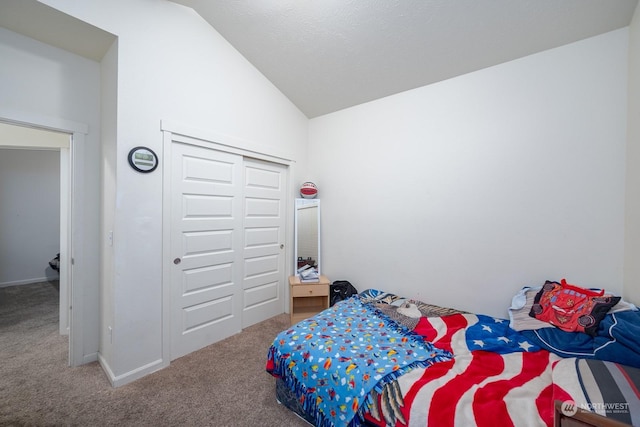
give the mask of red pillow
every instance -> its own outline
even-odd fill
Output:
[[[604,290],[595,291],[568,284],[564,278],[561,283],[546,281],[541,290],[537,293],[529,315],[539,320],[547,322],[565,331],[572,332],[583,332],[595,337],[600,322],[611,308],[619,302],[620,298],[609,295],[604,295]]]

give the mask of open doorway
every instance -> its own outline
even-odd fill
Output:
[[[71,335],[71,322],[69,310],[71,300],[72,278],[70,267],[71,239],[71,189],[72,163],[70,159],[72,134],[0,122],[0,152],[3,164],[3,183],[0,203],[15,205],[4,214],[1,224],[3,236],[2,251],[8,258],[0,276],[0,285],[8,286],[56,280],[59,292],[59,330],[61,334],[70,335],[70,353],[69,364],[73,366]],[[58,273],[50,267],[49,262],[59,254]]]
[[[56,258],[60,251],[60,148],[48,149],[0,148],[0,287],[17,286],[35,283],[47,282],[56,287],[59,280],[59,269]]]
[[[44,331],[59,331],[60,306],[59,275],[55,259],[60,250],[60,149],[0,148],[0,334],[7,348],[23,349],[26,342],[37,342],[36,337],[42,337]],[[66,326],[61,332],[67,333]]]

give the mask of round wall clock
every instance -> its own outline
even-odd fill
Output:
[[[131,149],[128,155],[128,161],[132,168],[137,171],[143,173],[149,173],[156,169],[158,163],[158,159],[156,155],[150,148],[139,146]]]

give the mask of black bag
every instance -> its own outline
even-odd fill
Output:
[[[358,293],[357,289],[348,281],[343,280],[339,280],[333,282],[330,286],[330,305],[332,306],[336,303],[346,299]]]
[[[50,262],[49,260],[49,264],[52,269],[59,272],[60,260],[60,253],[58,253]]]

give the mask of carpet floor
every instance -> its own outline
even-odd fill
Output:
[[[264,371],[267,350],[277,333],[289,326],[289,315],[283,314],[245,329],[241,333],[171,362],[169,367],[121,387],[113,388],[97,362],[73,368],[68,367],[68,338],[58,334],[58,305],[59,293],[55,283],[46,282],[34,284],[0,288],[0,426],[272,426],[285,427],[309,426],[306,422],[278,403],[275,397],[275,379]]]

